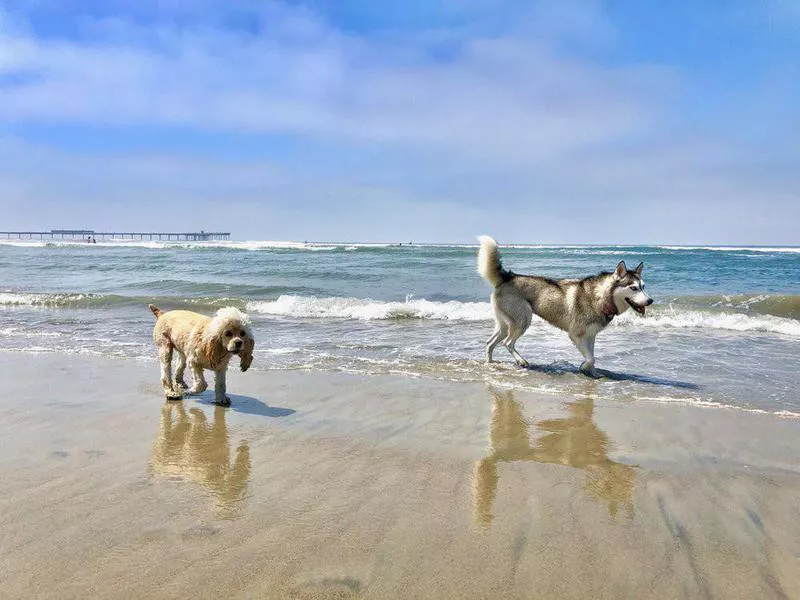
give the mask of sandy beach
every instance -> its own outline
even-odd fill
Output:
[[[800,600],[800,0],[729,2],[492,1],[398,2],[324,0],[210,1],[0,0],[0,382],[0,600]]]
[[[0,373],[8,391],[0,402],[2,439],[0,517],[0,586],[3,598],[624,598],[800,598],[800,420],[729,410],[604,399],[591,380],[572,397],[518,392],[474,383],[301,371],[258,371],[228,376],[233,407],[215,408],[209,395],[166,404],[160,394],[155,361],[6,353],[0,356]]]

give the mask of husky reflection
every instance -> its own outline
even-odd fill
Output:
[[[623,505],[632,515],[632,494],[635,478],[634,467],[608,459],[609,438],[593,421],[594,403],[592,397],[568,404],[569,416],[564,418],[543,420],[536,423],[536,439],[531,440],[531,424],[524,416],[521,406],[510,391],[501,392],[490,389],[493,397],[492,414],[490,425],[488,455],[476,463],[474,477],[474,520],[481,525],[486,525],[492,521],[492,505],[496,494],[498,479],[497,462],[528,461],[565,465],[586,471],[585,490],[592,496],[605,503],[613,517]]]
[[[228,518],[235,516],[237,508],[247,491],[251,468],[248,443],[243,442],[237,447],[235,458],[231,464],[231,449],[225,418],[225,408],[215,407],[213,422],[209,425],[206,414],[198,408],[191,408],[188,416],[183,403],[168,403],[162,409],[160,431],[154,446],[151,464],[152,471],[159,474],[186,478],[202,486],[215,496],[220,516]]]

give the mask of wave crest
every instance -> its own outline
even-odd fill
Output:
[[[80,306],[102,303],[105,297],[101,295],[77,293],[58,293],[54,294],[2,292],[0,295],[0,305],[5,306],[31,306],[54,307]]]
[[[458,301],[440,302],[409,298],[402,302],[391,302],[368,299],[335,297],[323,298],[312,296],[282,295],[274,301],[249,301],[245,308],[253,313],[294,318],[376,320],[415,319],[463,321],[486,321],[492,319],[491,305],[486,302],[462,302]],[[643,319],[631,313],[626,313],[614,321],[613,326],[625,328],[677,329],[686,328],[747,332],[765,332],[800,337],[800,321],[769,315],[749,315],[738,313],[691,310],[678,310],[667,308],[653,311],[648,317]],[[542,324],[537,318],[534,324]]]
[[[382,301],[370,299],[342,297],[324,297],[283,294],[274,300],[250,300],[228,297],[136,297],[82,293],[28,293],[0,292],[0,306],[26,306],[48,308],[75,308],[143,305],[151,302],[192,309],[210,309],[229,305],[258,314],[304,319],[398,320],[409,319],[467,322],[488,321],[492,319],[491,305],[487,302],[445,301],[441,302],[409,297],[404,301]],[[693,308],[676,305],[654,307],[644,319],[629,311],[613,321],[612,327],[667,330],[672,329],[701,329],[746,332],[763,332],[800,337],[800,320],[771,314],[758,314],[753,307],[760,306],[795,316],[797,296],[784,297],[752,297],[742,300],[740,296],[723,303],[703,304],[699,307],[693,302],[689,303]],[[534,327],[543,326],[541,319],[534,318]],[[745,305],[750,309],[747,313],[735,311],[745,309]]]
[[[745,246],[691,246],[659,245],[654,248],[675,251],[701,251],[724,252],[742,252],[765,253],[786,253],[793,254],[800,253],[800,247],[785,246],[779,247],[763,246],[765,247]]]
[[[677,310],[669,308],[659,311],[654,311],[644,319],[630,312],[624,314],[613,322],[611,326],[638,328],[667,329],[686,328],[720,330],[744,332],[764,332],[781,334],[800,338],[800,321],[769,315],[761,315],[753,316],[739,313],[699,311],[695,310]]]
[[[247,250],[251,251],[264,250],[338,251],[351,251],[363,248],[379,249],[399,246],[399,244],[363,243],[331,243],[280,241],[201,241],[107,239],[103,239],[89,245],[83,240],[19,239],[10,240],[2,238],[0,245],[33,248],[85,248],[89,249],[101,247],[112,248],[128,248],[178,250],[184,249],[191,250],[206,249],[229,250]]]
[[[298,318],[330,318],[370,320],[417,319],[469,321],[479,321],[491,319],[491,308],[488,302],[461,302],[457,301],[441,302],[408,298],[403,302],[390,302],[367,299],[334,297],[330,298],[320,298],[312,296],[302,296],[282,295],[274,301],[252,301],[247,303],[247,310],[257,313]]]

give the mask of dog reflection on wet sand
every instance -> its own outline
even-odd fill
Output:
[[[501,392],[491,389],[493,400],[489,436],[489,451],[487,456],[476,463],[474,477],[474,518],[477,524],[487,526],[492,520],[492,507],[498,484],[498,462],[528,461],[564,465],[584,470],[587,475],[585,486],[587,493],[606,504],[611,515],[615,517],[620,507],[625,507],[630,516],[633,510],[632,495],[635,479],[634,467],[608,459],[609,438],[593,421],[594,402],[591,396],[583,400],[568,404],[569,417],[543,420],[536,423],[535,439],[531,439],[531,424],[525,417],[521,406],[510,391]]]
[[[243,442],[237,447],[235,458],[231,464],[231,449],[228,431],[225,421],[226,410],[221,407],[215,407],[213,421],[209,424],[205,413],[198,408],[190,408],[188,416],[183,404],[169,403],[162,408],[160,430],[154,446],[151,467],[153,472],[162,475],[185,478],[204,487],[216,498],[219,515],[224,518],[233,518],[247,491],[251,468],[248,443]]]

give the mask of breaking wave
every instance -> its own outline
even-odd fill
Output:
[[[737,312],[756,313],[794,319],[800,319],[800,295],[773,295],[769,294],[745,295],[740,295],[698,296],[688,296],[674,299],[668,304],[685,308],[708,308],[718,310],[732,310]]]
[[[249,300],[239,297],[207,296],[195,297],[109,295],[85,293],[32,293],[0,292],[0,307],[83,308],[109,308],[140,305],[144,308],[150,302],[171,308],[181,307],[208,312],[222,306],[234,306],[257,314],[300,319],[345,319],[370,321],[393,320],[425,320],[467,322],[488,321],[493,318],[489,302],[435,301],[410,296],[404,301],[386,301],[358,298],[281,294],[274,300]],[[611,327],[647,329],[702,329],[745,332],[761,332],[800,337],[800,297],[796,296],[680,297],[668,305],[654,306],[643,319],[629,311],[613,321]],[[534,326],[541,326],[540,319],[534,319]]]
[[[796,337],[800,337],[800,321],[792,319],[767,315],[748,315],[739,313],[668,309],[654,310],[645,318],[641,318],[630,312],[621,316],[612,323],[612,327],[622,327],[656,329],[704,329],[745,332],[759,332],[774,333]]]
[[[334,297],[324,298],[308,296],[283,295],[273,301],[251,301],[246,304],[247,310],[260,314],[295,318],[316,319],[330,318],[364,320],[384,320],[417,319],[463,321],[483,321],[492,319],[491,306],[486,302],[461,302],[457,301],[441,302],[410,298],[402,302],[390,302],[367,299]],[[771,315],[754,315],[706,310],[681,310],[673,308],[665,308],[652,311],[650,315],[643,319],[631,313],[626,313],[613,322],[613,326],[627,328],[650,328],[659,329],[692,328],[748,332],[767,332],[800,337],[800,321]]]
[[[0,306],[31,306],[54,307],[71,307],[90,306],[105,303],[113,303],[112,297],[94,294],[72,293],[58,293],[52,294],[4,292],[0,294]]]
[[[400,247],[405,248],[476,249],[478,244],[470,243],[441,244],[333,242],[283,241],[279,240],[217,241],[142,240],[122,239],[101,239],[95,244],[86,244],[85,240],[31,239],[0,239],[0,245],[27,247],[86,247],[121,247],[159,249],[181,248],[192,249],[210,248],[215,249],[259,250],[298,250],[321,251],[348,250],[363,248],[389,248]],[[569,253],[604,254],[618,254],[622,251],[640,250],[634,254],[642,253],[649,254],[659,250],[676,251],[694,251],[750,253],[777,253],[800,254],[800,247],[786,246],[730,246],[670,245],[586,244],[568,244],[504,243],[501,247],[511,249],[550,250],[565,250]]]
[[[36,248],[104,248],[176,249],[196,250],[201,249],[232,250],[295,250],[318,251],[350,251],[362,248],[387,248],[399,246],[401,244],[357,243],[330,243],[279,241],[206,241],[202,242],[188,241],[101,239],[92,245],[80,240],[9,240],[1,239],[0,245]]]
[[[163,304],[172,308],[182,306],[199,310],[204,308],[211,309],[227,306],[235,306],[241,309],[245,307],[246,302],[237,298],[223,297],[201,297],[179,298],[175,297],[110,295],[87,293],[32,293],[0,292],[0,307],[35,307],[55,309],[64,308],[112,308],[126,306],[143,306],[145,311],[149,303]]]
[[[488,302],[461,302],[457,301],[437,302],[421,299],[408,298],[403,302],[390,302],[367,299],[332,297],[334,298],[320,298],[312,296],[283,295],[273,301],[253,301],[247,303],[247,310],[255,313],[300,318],[332,318],[365,320],[420,319],[468,321],[479,321],[491,319],[491,308]]]
[[[681,251],[699,251],[730,252],[746,252],[769,253],[800,253],[800,247],[774,247],[728,246],[669,246],[661,245],[656,247],[664,250]]]

